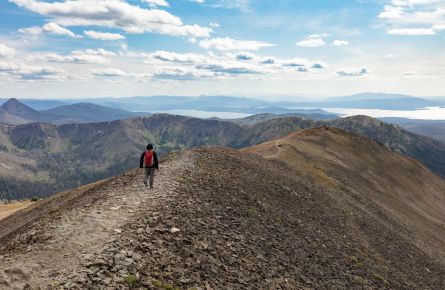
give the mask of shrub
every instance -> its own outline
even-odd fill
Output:
[[[132,275],[128,275],[128,276],[124,278],[124,282],[130,287],[136,287],[139,283],[138,278],[136,276]]]

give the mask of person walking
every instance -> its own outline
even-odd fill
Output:
[[[153,188],[154,179],[155,175],[155,170],[159,169],[157,155],[153,148],[153,144],[148,144],[146,148],[146,151],[143,152],[140,158],[140,168],[144,168],[144,177],[143,181],[145,186],[146,187],[150,186],[150,188]]]

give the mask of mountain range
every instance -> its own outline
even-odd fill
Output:
[[[321,101],[300,103],[299,106],[307,106],[325,108],[345,108],[368,109],[397,110],[413,110],[428,107],[441,106],[445,105],[444,101],[437,99],[429,99],[398,94],[372,93],[361,93],[349,96],[328,98]]]
[[[171,151],[206,145],[215,145],[236,148],[247,147],[280,137],[301,129],[320,126],[332,126],[342,128],[348,131],[366,136],[384,145],[391,150],[419,160],[439,175],[445,176],[445,144],[430,138],[417,135],[406,131],[401,128],[367,117],[361,116],[325,121],[317,121],[295,117],[285,117],[268,120],[251,125],[241,125],[226,121],[201,119],[163,114],[158,114],[151,116],[105,122],[57,125],[45,123],[35,123],[20,125],[0,125],[0,183],[2,190],[0,199],[20,199],[35,196],[44,196],[118,174],[138,164],[138,156],[148,142],[155,144],[157,152],[161,155]]]
[[[374,109],[399,110],[413,110],[421,108],[439,106],[445,106],[445,98],[440,98],[416,97],[408,95],[379,93],[360,93],[354,95],[316,99],[301,98],[297,96],[291,98],[298,101],[268,101],[252,98],[224,96],[199,96],[195,97],[185,96],[140,96],[120,98],[112,98],[108,97],[98,98],[88,98],[88,102],[98,105],[110,107],[129,111],[146,112],[157,112],[169,110],[193,110],[218,112],[222,111],[227,112],[234,112],[251,114],[270,113],[278,114],[293,113],[317,113],[330,114],[320,108],[341,108]],[[62,100],[40,99],[23,99],[22,102],[27,105],[38,110],[45,110],[64,105],[86,102],[85,99],[68,99]],[[0,99],[0,103],[8,101],[6,99]]]
[[[87,103],[78,103],[58,106],[50,109],[38,111],[24,104],[16,99],[12,98],[7,101],[0,106],[0,122],[8,124],[23,124],[37,122],[52,123],[56,124],[75,123],[93,122],[110,121],[144,115],[150,115],[147,113],[136,113],[118,109]]]
[[[0,287],[16,289],[56,288],[61,289],[317,289],[445,289],[445,181],[416,160],[403,156],[368,138],[330,127],[317,127],[301,130],[280,138],[240,150],[217,147],[208,147],[172,152],[163,157],[153,190],[145,189],[141,183],[141,170],[134,169],[117,176],[52,196],[0,221]],[[212,124],[212,130],[204,131],[200,137],[219,136],[228,144],[236,145],[228,138],[241,128],[231,123],[175,117],[175,122],[189,138],[194,127]],[[131,127],[125,120],[128,135],[138,133],[134,124],[146,124],[147,128],[156,120],[159,132],[150,134],[172,141],[164,133],[172,116],[156,115],[152,117],[136,119]],[[223,126],[233,130],[225,134],[214,129]],[[272,129],[273,125],[267,122],[263,128]],[[72,130],[70,126],[63,125],[64,130]],[[98,144],[89,140],[91,148]]]
[[[401,118],[379,118],[383,121],[389,123],[398,125],[408,131],[412,132],[416,134],[428,136],[441,141],[445,142],[445,120],[420,120]]]

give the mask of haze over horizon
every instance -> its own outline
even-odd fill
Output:
[[[349,95],[364,92],[400,93],[424,97],[445,96],[445,47],[443,43],[445,35],[445,0],[324,1],[282,0],[278,1],[186,0],[171,1],[165,0],[79,0],[73,1],[9,0],[0,2],[0,97],[61,99],[74,98],[162,95],[220,95],[254,97],[265,99],[299,101],[293,97],[313,98]]]

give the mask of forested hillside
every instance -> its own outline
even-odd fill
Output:
[[[294,117],[287,117],[272,119],[249,126],[245,126],[226,121],[208,120],[163,114],[157,114],[149,117],[94,123],[56,125],[39,123],[20,125],[0,125],[0,199],[17,199],[46,196],[59,191],[79,186],[91,182],[116,175],[128,169],[138,166],[138,159],[146,144],[152,142],[160,155],[172,151],[206,145],[216,145],[237,148],[247,147],[280,137],[305,128],[328,125],[366,136],[401,154],[416,158],[438,174],[445,176],[445,145],[428,137],[419,136],[392,125],[367,117],[359,116],[331,121],[316,121]]]
[[[170,151],[205,145],[216,145],[239,148],[255,144],[284,135],[296,130],[314,125],[313,121],[304,121],[298,118],[281,119],[246,127],[227,122],[160,114],[149,117],[98,123],[56,125],[36,123],[15,126],[9,125],[0,125],[0,158],[1,162],[0,171],[0,199],[20,199],[35,196],[42,197],[63,190],[119,174],[125,170],[138,166],[140,154],[149,142],[155,144],[157,152],[161,155]]]

